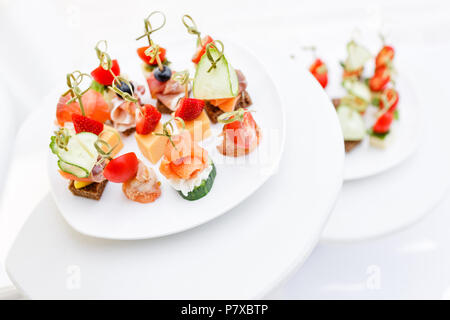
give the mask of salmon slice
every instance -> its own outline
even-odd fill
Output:
[[[101,94],[94,90],[91,89],[82,96],[82,100],[86,116],[102,123],[110,119],[110,110],[108,105]],[[65,96],[61,96],[58,102],[56,111],[56,115],[57,121],[60,126],[64,126],[64,122],[72,122],[72,114],[74,113],[81,114],[81,111],[78,102],[75,101],[69,104],[66,103],[71,99],[70,94]]]
[[[169,140],[164,151],[164,157],[160,166],[160,171],[167,179],[183,179],[187,180],[195,177],[208,166],[208,152],[193,142],[190,134],[186,129],[178,135],[172,137],[173,145]]]

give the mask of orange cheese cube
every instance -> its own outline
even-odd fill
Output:
[[[198,116],[195,120],[189,121],[185,121],[185,129],[189,131],[193,140],[194,141],[198,142],[203,140],[211,136],[210,121],[205,111],[202,111],[202,112],[199,117]],[[182,124],[178,121],[177,120],[177,125],[180,130],[182,128]]]
[[[109,144],[111,148],[115,147],[112,152],[111,156],[114,157],[120,152],[124,145],[119,133],[116,129],[110,126],[104,125],[104,130],[100,133],[99,138]],[[108,151],[108,147],[105,145],[101,145],[101,148],[106,152]]]
[[[165,146],[167,145],[168,138],[164,136],[154,135],[151,133],[146,135],[142,135],[135,132],[135,137],[139,148],[142,153],[152,164],[156,164],[160,159],[163,155]],[[163,132],[163,127],[160,121],[154,131],[154,132],[161,133]]]

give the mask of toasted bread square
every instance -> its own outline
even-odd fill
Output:
[[[106,180],[100,183],[93,183],[85,187],[79,189],[75,188],[73,179],[72,181],[71,179],[69,186],[69,190],[76,196],[84,197],[87,198],[95,200],[100,200],[101,197],[108,181]]]

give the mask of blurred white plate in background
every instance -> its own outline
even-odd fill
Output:
[[[420,107],[418,103],[415,89],[411,84],[406,74],[400,71],[397,83],[397,89],[399,93],[399,103],[398,105],[399,119],[393,123],[391,131],[392,136],[390,142],[385,149],[380,149],[370,146],[368,136],[364,139],[362,143],[348,153],[346,153],[344,173],[344,180],[351,180],[364,178],[378,174],[392,168],[401,163],[411,155],[416,149],[423,135],[423,120],[420,115]],[[374,123],[376,118],[371,116],[370,111],[373,111],[374,107],[369,107],[364,117],[369,129]]]
[[[418,94],[419,104],[426,104],[430,111],[426,113],[427,117],[420,120],[423,126],[419,147],[416,152],[400,166],[398,166],[379,175],[359,180],[345,182],[335,208],[321,238],[326,241],[358,241],[381,236],[388,234],[410,225],[417,221],[433,208],[445,194],[450,185],[450,147],[448,143],[450,139],[450,132],[448,128],[448,107],[441,101],[446,101],[446,97],[424,95]],[[445,91],[432,79],[427,72],[417,70],[416,77],[412,80],[415,88],[421,88],[421,92]]]

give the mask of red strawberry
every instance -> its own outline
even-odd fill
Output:
[[[175,117],[179,117],[185,121],[189,121],[194,120],[199,117],[206,103],[202,100],[190,98],[181,98],[179,102],[178,103],[178,107],[175,113]]]
[[[73,122],[76,133],[85,132],[90,132],[99,135],[103,130],[104,125],[102,123],[79,114],[73,113],[72,116],[72,122]]]
[[[312,65],[311,65],[309,70],[318,81],[324,89],[327,86],[328,82],[328,71],[326,66],[324,62],[321,60],[317,58]]]
[[[136,114],[136,132],[139,134],[145,135],[150,133],[154,131],[161,118],[161,114],[154,106],[147,104],[142,107],[140,113],[139,110]]]
[[[388,132],[393,121],[393,112],[389,111],[387,111],[379,118],[377,120],[375,124],[372,129],[374,133],[383,134]]]

